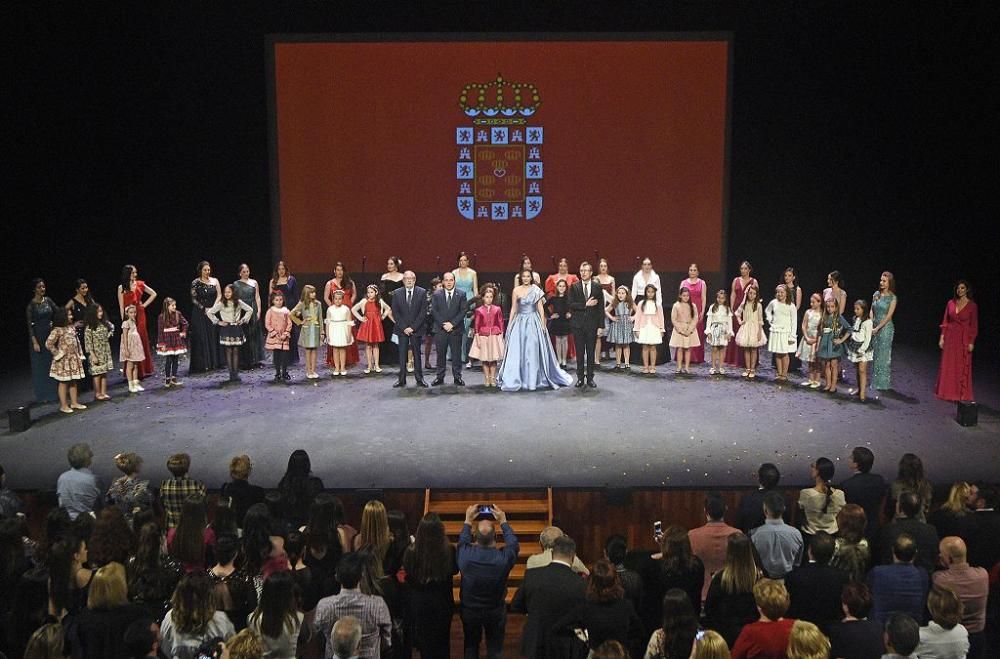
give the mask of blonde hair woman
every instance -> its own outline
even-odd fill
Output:
[[[354,539],[354,551],[360,550],[365,547],[371,547],[375,555],[380,561],[384,559],[390,543],[390,533],[386,509],[380,500],[371,500],[365,504],[362,515],[360,530],[358,534]]]
[[[802,620],[796,620],[792,626],[788,644],[787,655],[788,659],[828,659],[831,646],[829,639],[823,634],[815,624]]]

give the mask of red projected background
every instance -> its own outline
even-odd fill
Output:
[[[706,272],[722,269],[728,70],[728,41],[693,41],[365,42],[275,42],[273,48],[277,204],[281,254],[300,272],[328,272],[337,259],[356,270],[365,254],[371,267],[380,269],[388,255],[400,255],[408,268],[424,272],[436,269],[436,256],[450,269],[458,250],[478,254],[478,270],[513,271],[522,252],[545,264],[551,254],[590,259],[597,250],[615,269],[632,270],[636,254],[651,255],[660,271],[684,271],[693,260]]]

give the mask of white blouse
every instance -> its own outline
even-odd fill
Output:
[[[872,337],[873,328],[871,319],[865,318],[862,320],[855,318],[852,330],[851,339],[861,344],[859,348],[856,352],[860,354],[867,352],[869,348]]]
[[[656,287],[656,300],[658,305],[662,307],[662,287],[659,275],[651,269],[648,281],[644,276],[644,272],[641,270],[634,275],[632,285],[631,293],[634,301],[645,297],[645,287],[650,284]]]
[[[241,300],[236,300],[237,305],[227,305],[221,300],[205,311],[213,324],[217,324],[221,321],[230,324],[239,324],[245,315],[253,314],[253,308]]]
[[[717,306],[713,312],[713,305],[709,305],[706,314],[706,327],[710,327],[716,324],[721,324],[728,328],[728,334],[733,335],[732,317],[732,313],[728,306]]]
[[[790,334],[793,339],[797,336],[797,310],[794,304],[781,303],[773,298],[768,304],[765,311],[765,316],[770,326],[771,331],[781,334]]]

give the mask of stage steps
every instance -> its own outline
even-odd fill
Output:
[[[552,524],[552,487],[543,490],[521,491],[516,492],[484,491],[477,492],[437,490],[426,489],[424,496],[424,513],[435,512],[441,517],[450,541],[456,544],[463,526],[466,509],[473,504],[496,504],[506,513],[508,522],[518,537],[519,553],[517,561],[509,575],[506,602],[510,602],[523,579],[528,556],[542,552],[538,537],[543,529]],[[455,602],[459,602],[460,575],[455,575],[453,590]],[[498,543],[502,545],[502,534],[497,530]]]

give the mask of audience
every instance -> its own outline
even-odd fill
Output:
[[[298,641],[305,615],[298,610],[294,576],[290,570],[274,572],[265,580],[257,608],[247,617],[247,628],[259,636],[263,645],[265,656],[274,659],[296,659]]]
[[[803,513],[804,518],[801,522],[801,531],[806,540],[812,535],[820,531],[835,535],[838,529],[836,519],[836,515],[845,504],[844,492],[833,487],[832,482],[835,471],[833,461],[821,456],[810,465],[810,475],[814,482],[813,487],[801,490],[798,501],[799,510]]]
[[[658,540],[661,551],[651,555],[642,573],[643,584],[647,595],[640,612],[640,616],[646,629],[653,629],[658,625],[663,615],[659,607],[666,592],[673,588],[678,588],[686,592],[697,615],[701,613],[701,599],[705,577],[705,568],[701,560],[693,554],[688,534],[685,528],[677,525],[668,526]]]
[[[952,484],[948,498],[938,509],[928,516],[928,521],[936,530],[939,537],[956,536],[961,538],[967,543],[973,541],[977,531],[977,520],[975,514],[975,506],[980,494],[976,485],[963,482]]]
[[[76,519],[78,515],[85,513],[92,513],[100,506],[102,493],[97,478],[90,469],[93,454],[88,444],[84,443],[77,443],[68,448],[67,457],[71,469],[62,473],[58,478],[56,487],[59,507],[66,509],[71,520]]]
[[[336,577],[337,565],[344,552],[336,520],[336,498],[328,493],[322,493],[316,497],[310,509],[309,519],[303,534],[305,547],[302,556],[302,561],[310,571],[310,588],[304,592],[307,610],[311,610],[320,599],[337,593],[340,589]]]
[[[705,578],[701,598],[702,602],[706,598],[712,577],[722,568],[726,557],[727,543],[729,536],[740,531],[724,522],[724,517],[726,510],[726,506],[721,494],[717,492],[710,492],[706,497],[704,506],[706,518],[706,525],[690,530],[688,534],[693,554],[701,560],[705,568]]]
[[[932,573],[932,580],[935,585],[948,588],[955,593],[960,600],[964,611],[961,621],[968,633],[968,639],[971,647],[969,657],[977,658],[982,655],[985,639],[986,610],[989,593],[989,576],[985,568],[969,566],[965,542],[958,536],[950,536],[942,539],[940,545],[940,555],[941,563],[946,569]]]
[[[831,657],[856,657],[860,659],[872,659],[880,657],[884,652],[883,626],[867,618],[872,606],[871,594],[867,586],[862,583],[850,582],[844,586],[841,597],[843,619],[830,625],[828,631],[831,644]]]
[[[102,509],[98,516],[88,542],[88,555],[90,564],[94,567],[98,567],[114,562],[125,565],[135,553],[135,538],[133,532],[121,511],[113,507]]]
[[[554,541],[558,538],[564,535],[561,529],[555,526],[550,526],[543,529],[539,536],[539,543],[542,549],[540,553],[531,555],[527,558],[526,565],[526,569],[531,569],[543,567],[549,564],[552,559],[552,549]],[[572,567],[573,572],[584,575],[588,575],[588,570],[586,566],[578,557],[574,556]]]
[[[252,470],[252,463],[249,456],[243,454],[233,457],[230,462],[229,469],[231,481],[224,483],[219,491],[221,496],[230,498],[233,511],[238,524],[242,521],[247,511],[251,505],[264,502],[265,490],[258,486],[249,484],[248,480]]]
[[[334,635],[334,623],[347,616],[355,617],[360,624],[361,632],[360,648],[355,654],[366,659],[377,659],[391,647],[391,617],[387,606],[381,596],[363,594],[359,587],[362,576],[363,558],[356,553],[344,554],[337,568],[337,579],[341,586],[340,592],[320,600],[316,608],[313,623],[316,630],[321,633],[326,640],[326,658],[331,659],[337,650]]]
[[[148,522],[141,527],[135,557],[129,562],[127,569],[129,596],[130,600],[144,607],[148,615],[157,620],[161,620],[169,608],[170,599],[183,573],[182,567],[168,555],[161,552],[161,536],[159,526],[154,522]]]
[[[189,477],[188,473],[190,469],[190,456],[186,453],[180,453],[169,456],[166,466],[172,475],[170,479],[163,481],[160,486],[159,498],[164,510],[167,529],[171,529],[178,524],[184,503],[189,497],[194,496],[202,499],[206,498],[206,488],[204,484]]]
[[[786,650],[794,619],[784,618],[790,604],[788,592],[780,581],[769,579],[761,579],[754,585],[753,594],[759,614],[759,620],[744,626],[732,648],[733,659],[742,659],[747,657],[763,659],[783,659],[786,655]]]
[[[166,536],[166,544],[169,556],[182,565],[185,572],[202,571],[206,569],[207,556],[217,542],[214,529],[208,526],[203,497],[192,496],[185,500],[177,526],[168,530]]]
[[[837,523],[838,529],[834,556],[830,564],[845,572],[851,581],[863,582],[865,578],[871,563],[871,553],[868,541],[864,536],[866,525],[866,513],[859,504],[848,503],[837,513]]]
[[[189,656],[205,642],[215,639],[227,640],[237,633],[233,624],[224,612],[216,608],[212,594],[212,582],[205,573],[193,572],[183,576],[177,586],[171,600],[172,607],[163,620],[161,628],[162,638],[161,648],[167,656]]]
[[[761,573],[755,559],[751,542],[743,533],[738,532],[728,537],[726,558],[722,569],[713,576],[705,603],[705,615],[709,627],[719,632],[730,647],[734,643],[744,625],[754,622],[758,617],[757,606],[753,594],[753,587],[759,578]]]
[[[625,592],[625,597],[631,601],[636,611],[640,611],[640,606],[643,596],[643,583],[640,575],[636,570],[626,567],[625,563],[628,552],[628,546],[625,537],[620,534],[613,534],[605,541],[604,556],[615,568]]]
[[[240,550],[239,540],[233,535],[225,535],[218,538],[215,545],[215,564],[207,573],[211,586],[212,596],[215,608],[224,612],[237,631],[242,630],[247,622],[247,616],[257,607],[258,599],[253,578],[243,569],[236,566]]]
[[[75,633],[69,640],[74,656],[101,659],[120,656],[123,652],[123,639],[125,631],[132,622],[148,615],[141,606],[129,602],[124,567],[120,563],[111,562],[97,570],[90,585],[86,608],[76,618],[74,627]]]
[[[927,626],[919,628],[919,644],[915,653],[923,659],[945,659],[981,656],[970,651],[970,635],[961,622],[963,617],[963,602],[952,589],[934,584],[928,594],[927,605],[931,618]]]
[[[608,640],[617,641],[634,653],[641,651],[641,645],[645,640],[641,622],[632,604],[625,596],[625,592],[614,566],[604,558],[594,564],[587,585],[585,601],[560,618],[554,625],[555,631],[570,636],[575,628],[587,629],[587,643],[590,650],[595,651]]]
[[[887,490],[887,485],[884,478],[880,475],[871,473],[875,457],[871,450],[865,447],[855,447],[851,453],[848,464],[849,468],[854,472],[852,476],[841,483],[841,488],[844,493],[846,503],[859,505],[863,509],[866,522],[863,534],[870,542],[876,538],[880,525],[880,516]]]
[[[774,491],[780,480],[780,473],[777,467],[771,463],[763,463],[758,470],[758,489],[745,495],[741,498],[736,518],[736,527],[749,535],[751,531],[765,523],[765,515],[763,511],[764,498],[769,492]]]
[[[360,650],[362,639],[362,627],[360,621],[352,616],[346,616],[337,620],[332,629],[331,639],[332,653],[328,651],[327,656],[333,659],[354,659],[360,656]]]
[[[441,518],[432,512],[425,514],[418,525],[414,543],[406,549],[403,563],[412,603],[415,633],[415,645],[420,651],[421,659],[450,659],[450,630],[454,610],[453,577],[458,571],[455,549],[449,542]]]
[[[281,496],[281,504],[285,514],[293,528],[298,528],[306,523],[310,508],[315,498],[324,488],[323,481],[311,473],[311,461],[308,454],[305,450],[299,449],[292,452],[288,460],[285,473],[279,482],[277,489]]]
[[[752,531],[751,538],[760,558],[762,570],[770,579],[783,579],[797,565],[801,563],[803,553],[804,543],[801,533],[796,529],[785,523],[782,517],[785,510],[785,500],[778,492],[772,491],[764,495],[763,510],[766,518],[765,523]]]
[[[919,625],[914,619],[904,613],[892,613],[885,624],[884,641],[886,652],[882,659],[911,659],[918,656],[914,653],[919,644]]]
[[[829,564],[835,552],[835,539],[825,532],[819,531],[810,539],[806,563],[793,569],[785,578],[785,585],[788,591],[791,603],[788,612],[789,617],[810,622],[826,631],[830,624],[840,619],[842,610],[841,597],[844,585],[849,581],[849,574]]]
[[[999,497],[997,486],[984,486],[980,485],[975,514],[977,532],[972,542],[968,542],[970,564],[989,570],[1000,562],[1000,508],[998,504]]]
[[[23,505],[18,495],[6,486],[6,473],[2,465],[0,465],[0,520],[13,517],[23,511]]]
[[[920,503],[917,514],[912,516],[924,522],[932,501],[933,491],[933,486],[924,476],[924,469],[921,459],[913,453],[905,453],[899,461],[897,477],[891,484],[889,497],[890,511],[898,513],[894,506],[903,492],[909,492],[916,495]]]
[[[118,453],[114,458],[116,467],[124,474],[113,482],[106,495],[107,503],[117,507],[122,513],[127,521],[131,523],[135,513],[152,507],[153,499],[148,480],[140,480],[139,475],[143,461],[141,457],[134,452]]]
[[[691,659],[731,659],[731,655],[729,646],[722,636],[714,630],[709,629],[704,631],[701,637],[696,640],[693,650],[690,656]]]
[[[831,645],[829,640],[814,623],[802,620],[796,620],[792,626],[787,649],[787,659],[828,659]]]
[[[916,543],[912,537],[904,533],[896,537],[892,550],[893,564],[875,566],[868,575],[868,583],[873,599],[873,618],[880,623],[885,623],[893,612],[905,613],[915,620],[920,622],[924,617],[924,609],[929,583],[928,573],[921,567],[914,565],[914,561],[917,551]]]
[[[910,536],[916,544],[917,550],[915,563],[929,572],[937,565],[939,537],[934,527],[921,520],[918,516],[921,510],[921,499],[914,491],[902,491],[896,502],[897,516],[881,530],[878,542],[882,563],[892,562],[892,551],[896,538],[903,533]]]
[[[683,659],[689,656],[699,630],[698,617],[687,594],[680,588],[670,588],[661,601],[662,618],[660,626],[650,636],[645,653],[645,659]]]
[[[123,638],[123,657],[130,659],[158,659],[160,655],[159,651],[161,640],[159,625],[152,618],[142,617],[133,621],[125,631]]]

